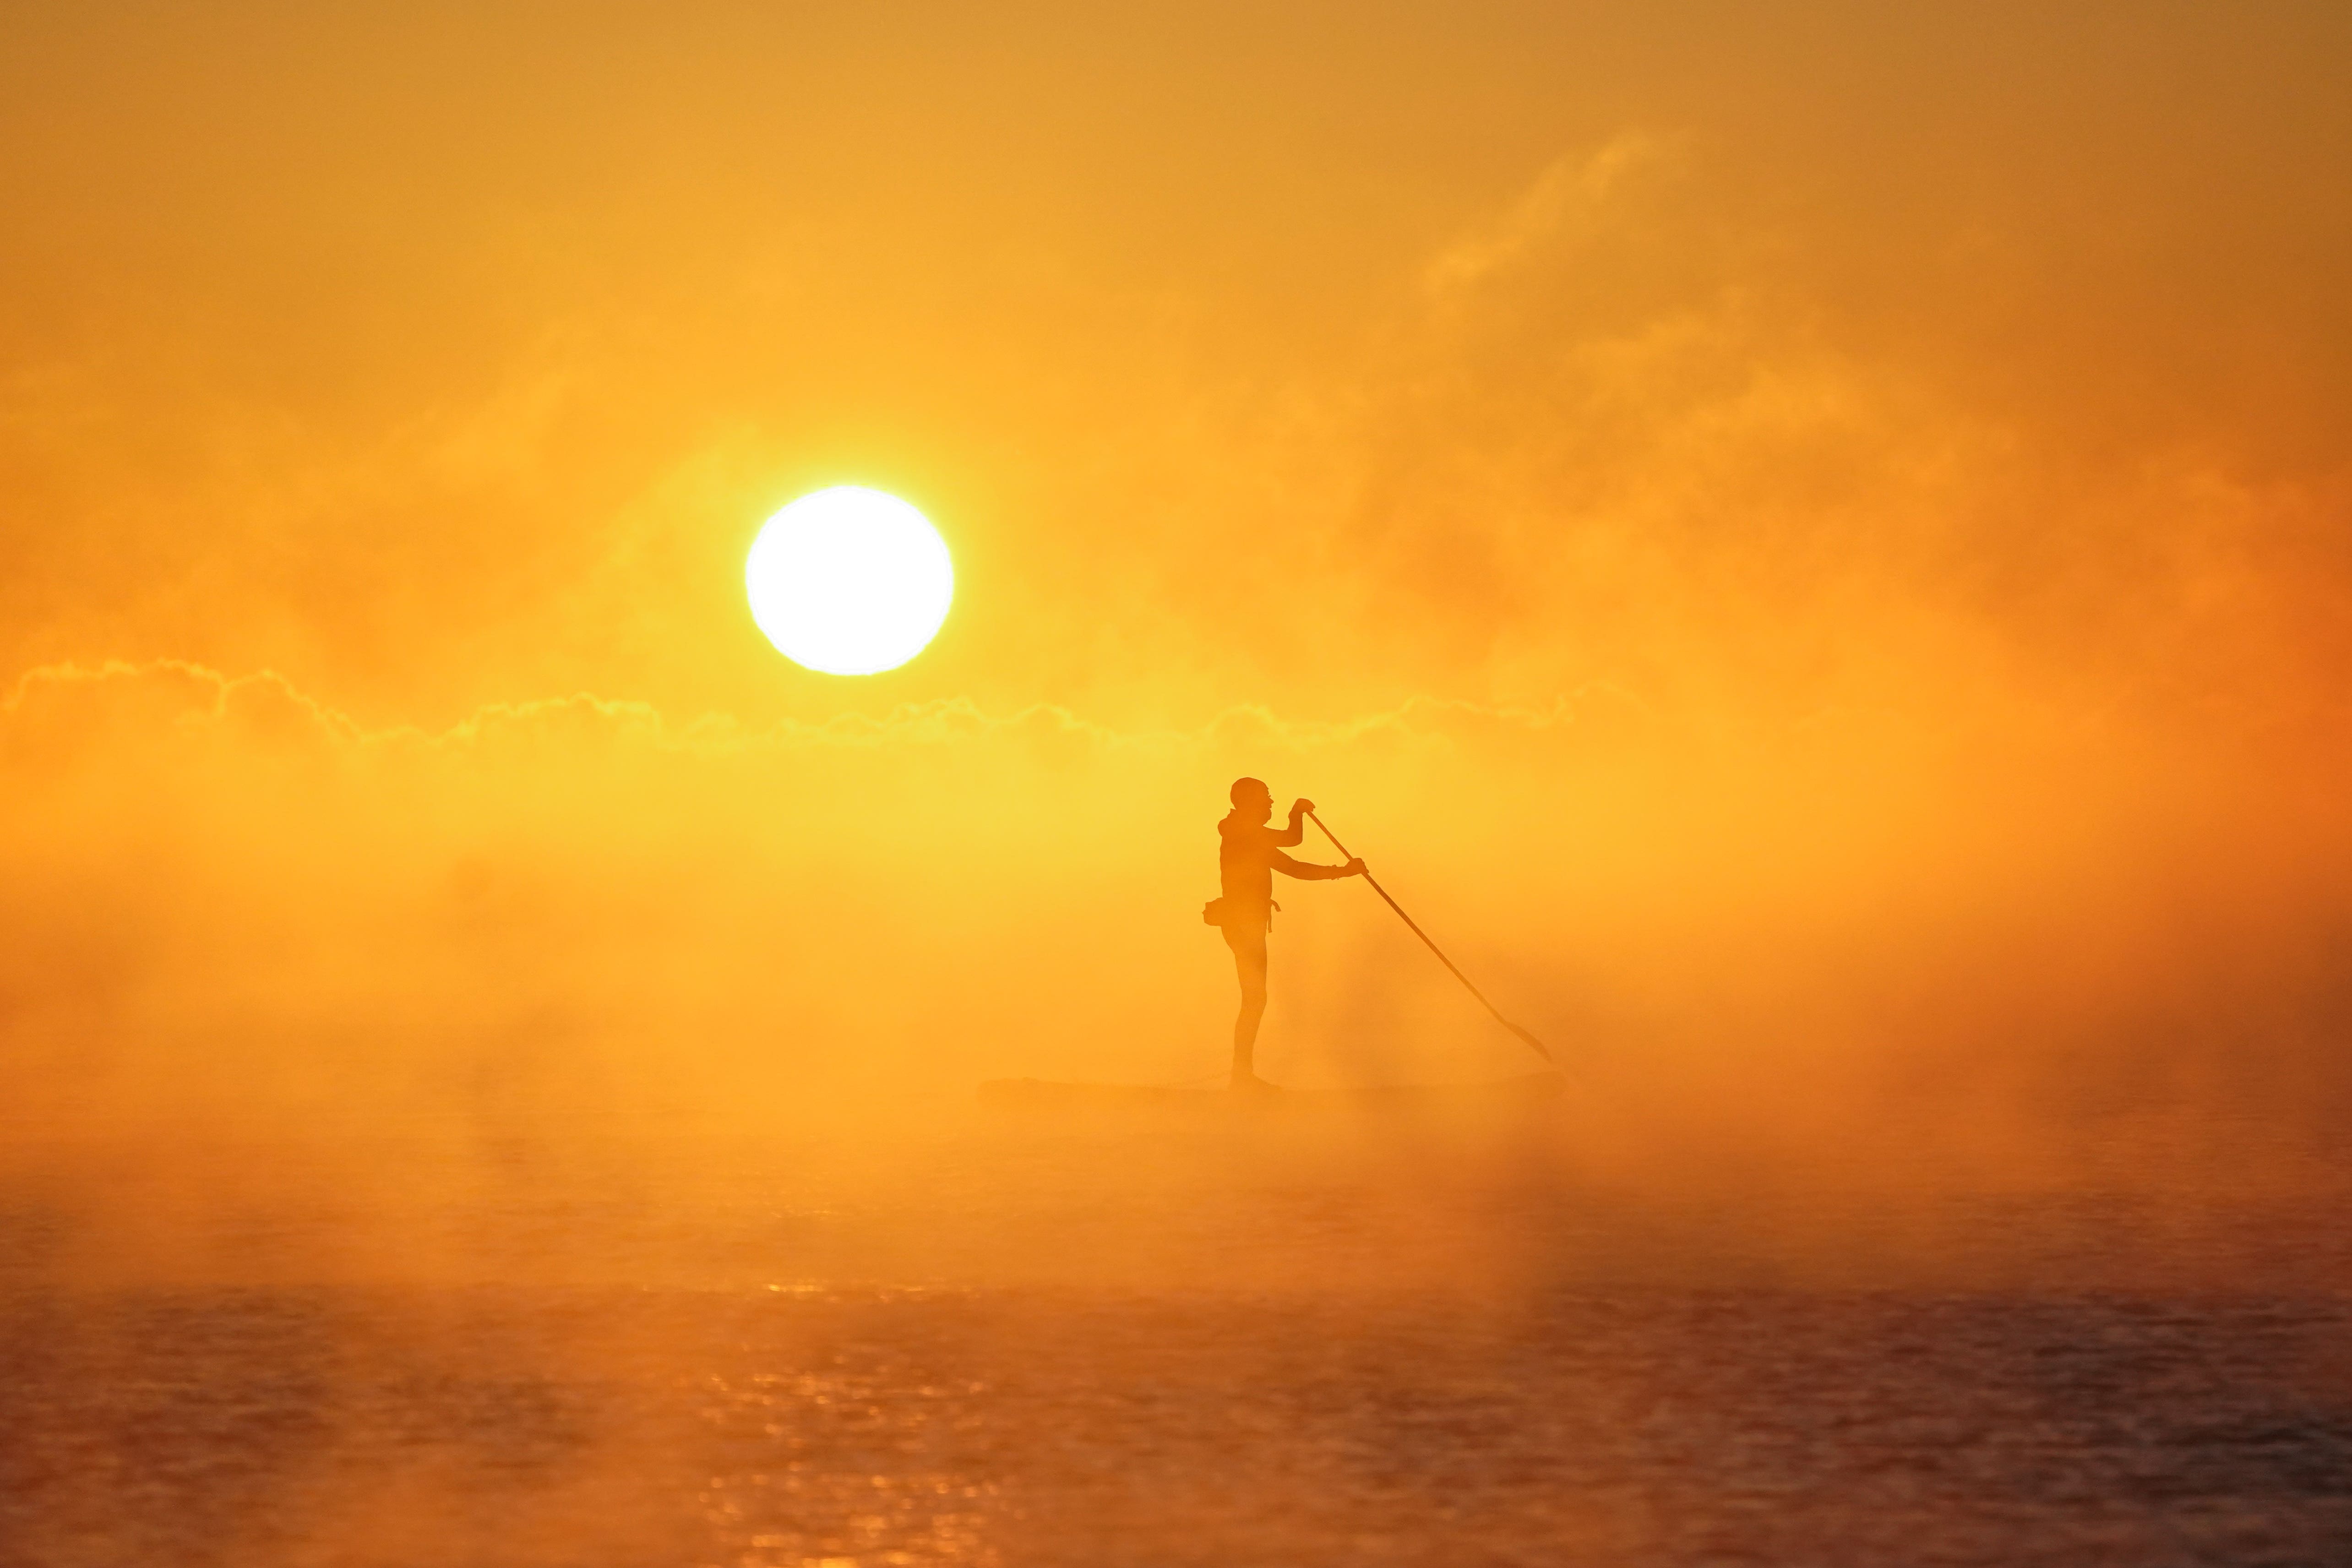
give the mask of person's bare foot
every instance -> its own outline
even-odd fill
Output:
[[[1278,1091],[1280,1087],[1260,1078],[1251,1072],[1235,1072],[1228,1087],[1234,1091]]]

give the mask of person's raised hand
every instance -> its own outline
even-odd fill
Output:
[[[1302,797],[1295,800],[1289,814],[1294,817],[1312,814],[1315,810],[1315,804],[1310,800]]]

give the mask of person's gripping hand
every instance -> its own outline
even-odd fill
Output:
[[[1290,816],[1294,818],[1312,814],[1316,808],[1312,801],[1302,797],[1295,800],[1290,811]]]
[[[1365,861],[1360,858],[1351,858],[1343,868],[1343,874],[1349,876],[1365,876],[1369,874]]]

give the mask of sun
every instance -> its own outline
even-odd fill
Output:
[[[780,652],[808,669],[835,675],[870,675],[900,667],[928,647],[946,617],[953,595],[953,568],[944,540],[917,509],[896,497],[861,486],[839,486],[803,496],[768,519],[750,551],[744,571],[753,620]]]

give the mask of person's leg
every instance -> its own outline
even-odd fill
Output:
[[[1224,934],[1234,956],[1242,1000],[1234,1028],[1232,1080],[1236,1086],[1256,1081],[1254,1068],[1254,1044],[1266,1003],[1267,952],[1265,931],[1244,931],[1227,926]]]

